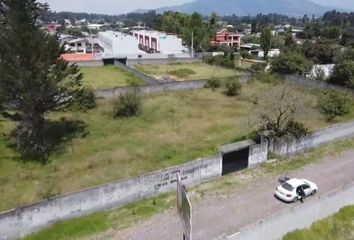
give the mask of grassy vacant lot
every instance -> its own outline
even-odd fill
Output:
[[[57,142],[55,151],[52,153],[49,164],[43,165],[31,162],[23,164],[9,145],[8,137],[14,126],[8,122],[0,120],[0,211],[68,192],[133,176],[150,171],[186,162],[199,158],[216,154],[219,146],[229,143],[249,133],[254,125],[251,120],[255,108],[254,99],[266,92],[271,86],[258,82],[254,82],[244,86],[241,96],[235,97],[227,97],[220,91],[213,92],[208,89],[174,92],[157,94],[144,97],[143,111],[140,116],[127,119],[112,119],[112,104],[108,101],[102,101],[98,103],[98,107],[88,112],[60,112],[54,113],[49,116],[54,127],[51,136]],[[310,110],[300,117],[311,130],[329,125],[315,109]],[[313,106],[315,92],[294,88],[295,91],[305,92],[309,106]],[[339,118],[338,122],[354,118],[354,108],[351,113],[344,118]]]
[[[310,228],[302,230],[298,230],[288,234],[282,240],[316,240],[320,239],[333,240],[352,240],[354,237],[354,205],[343,208],[336,214],[323,220],[317,222],[313,224]]]
[[[148,218],[153,215],[175,207],[175,193],[165,194],[153,199],[139,201],[128,205],[122,208],[106,212],[91,215],[63,222],[60,222],[31,236],[24,239],[27,240],[41,240],[54,239],[58,240],[93,239],[91,236],[97,235],[103,238],[101,234],[105,232],[109,229],[116,231],[138,224],[141,221]],[[252,178],[246,177],[246,179],[254,179],[259,177],[260,173],[277,175],[282,173],[300,169],[308,164],[322,160],[326,156],[338,153],[354,147],[354,139],[352,139],[326,145],[295,157],[290,160],[282,161],[275,163],[263,165],[260,169],[248,169],[240,173],[227,175],[222,178],[212,182],[207,183],[188,190],[193,199],[192,201],[205,200],[210,196],[214,198],[217,195],[224,196],[237,186],[241,187],[249,182],[245,181],[245,176],[253,176]],[[307,240],[308,238],[300,238],[295,237],[284,240],[289,240],[293,239],[300,240]],[[309,238],[315,240],[328,238]],[[353,207],[351,209],[352,216],[354,216]],[[338,238],[332,238],[333,240]]]
[[[116,67],[112,66],[105,66],[103,67],[81,67],[81,71],[83,74],[83,80],[84,84],[93,88],[94,89],[103,89],[116,87],[125,86],[132,84],[139,84],[143,83],[142,81],[130,73],[124,71]]]
[[[153,65],[136,65],[135,68],[140,71],[145,73],[158,79],[170,78],[176,80],[190,80],[209,79],[213,77],[223,78],[237,75],[238,73],[237,71],[223,68],[217,66],[213,66],[202,63],[195,63],[183,64],[177,63],[179,64]]]

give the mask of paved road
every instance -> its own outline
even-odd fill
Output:
[[[237,188],[232,194],[226,198],[207,199],[194,204],[193,219],[193,240],[223,239],[245,227],[274,214],[294,207],[294,204],[285,204],[275,199],[273,195],[277,182],[275,176],[268,176],[266,177],[259,177],[257,181],[242,189]],[[354,182],[354,150],[350,150],[335,156],[329,157],[317,164],[309,165],[303,169],[292,173],[291,174],[301,178],[307,178],[317,183],[319,187],[319,192],[316,197],[321,197],[334,190]],[[154,240],[158,239],[181,240],[181,223],[175,211],[170,211],[165,213],[157,215],[146,221],[129,229],[124,230],[120,232],[112,232],[102,236],[98,239],[141,240]],[[298,206],[302,203],[296,203]],[[304,205],[306,205],[306,199]]]

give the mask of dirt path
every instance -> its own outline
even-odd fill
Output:
[[[235,190],[225,198],[206,199],[194,204],[193,219],[193,240],[223,239],[228,235],[236,232],[241,228],[256,222],[257,220],[265,218],[275,213],[291,208],[292,204],[286,204],[276,200],[273,196],[274,189],[277,185],[277,180],[275,176],[269,176],[265,177],[259,177],[256,181],[244,188]],[[318,184],[319,188],[318,196],[321,196],[345,185],[354,182],[354,150],[350,150],[323,160],[319,163],[310,165],[299,171],[292,172],[291,175],[301,178],[308,178]],[[120,232],[111,232],[99,238],[100,239],[129,240],[181,240],[181,223],[175,211],[171,211],[161,214],[159,214],[144,222],[138,225]]]

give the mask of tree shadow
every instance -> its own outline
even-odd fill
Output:
[[[54,153],[58,154],[62,154],[66,151],[65,144],[71,141],[76,138],[84,138],[89,135],[89,131],[85,122],[78,120],[70,120],[65,118],[61,118],[58,120],[50,121],[46,121],[43,130],[46,137],[49,148],[48,150],[49,156]],[[8,143],[7,146],[12,149],[17,150],[15,129],[10,136],[5,137],[3,138],[7,138]],[[34,162],[38,162],[37,159],[20,159],[22,158],[18,155],[14,157],[14,160],[25,162],[29,161]],[[43,163],[47,163],[51,160],[50,159]]]
[[[60,152],[60,150],[63,150],[63,145],[68,142],[76,138],[84,138],[89,135],[89,131],[85,122],[78,120],[70,120],[63,118],[59,120],[46,122],[45,127],[45,134],[51,147],[50,150],[52,152]]]

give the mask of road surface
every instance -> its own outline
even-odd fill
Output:
[[[294,207],[294,204],[286,204],[274,198],[273,193],[277,184],[277,180],[276,176],[268,176],[257,177],[255,181],[242,188],[237,188],[230,194],[226,197],[204,199],[193,204],[193,240],[224,239],[233,234],[238,232],[240,229],[255,223],[260,220]],[[301,178],[306,178],[315,182],[319,186],[319,191],[314,199],[305,199],[303,207],[307,201],[316,201],[316,198],[321,198],[334,190],[350,184],[354,182],[354,150],[349,150],[337,155],[329,157],[318,163],[309,165],[302,169],[291,173],[291,175]],[[111,230],[104,234],[92,239],[137,240],[154,240],[158,239],[169,240],[181,240],[182,226],[179,218],[175,210],[171,210],[164,213],[158,214],[151,218],[130,228],[120,231]],[[300,202],[295,204],[300,210],[302,206]]]

